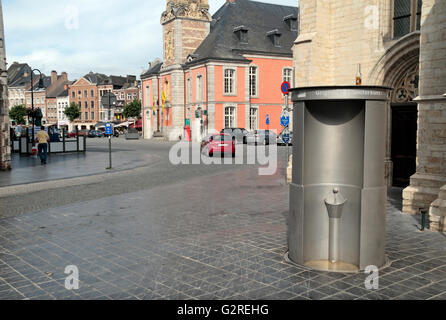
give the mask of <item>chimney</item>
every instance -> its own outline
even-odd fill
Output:
[[[56,71],[52,71],[51,74],[51,84],[54,84],[57,80],[57,73]]]
[[[237,1],[235,0],[226,0],[227,3],[234,3]]]
[[[64,90],[68,90],[68,84],[64,84]]]

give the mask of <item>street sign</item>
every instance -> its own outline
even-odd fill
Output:
[[[282,140],[284,144],[288,144],[290,141],[290,132],[288,128],[287,128],[283,131],[282,136]]]
[[[117,96],[110,92],[108,92],[104,94],[101,99],[102,106],[105,108],[112,108],[116,106],[117,104]]]
[[[105,126],[105,134],[108,135],[112,135],[113,133],[113,127],[111,123],[107,123]]]
[[[269,127],[270,123],[270,116],[268,113],[266,116],[266,125],[268,125]]]
[[[290,88],[291,90],[291,84],[289,82],[285,81],[284,81],[281,86],[281,90],[284,95],[288,95],[289,93]]]
[[[290,123],[290,115],[288,111],[286,110],[284,110],[281,114],[280,119],[281,125],[284,127],[288,127]]]

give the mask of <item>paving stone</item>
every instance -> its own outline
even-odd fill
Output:
[[[281,171],[273,176],[259,176],[256,167],[236,166],[230,167],[181,166],[175,167],[164,161],[151,168],[142,168],[108,177],[107,189],[91,177],[85,178],[86,184],[75,186],[61,185],[46,202],[31,208],[19,203],[15,196],[8,197],[7,207],[18,206],[9,217],[0,218],[0,253],[4,249],[6,254],[0,254],[0,299],[104,299],[132,300],[183,299],[243,299],[294,300],[320,299],[339,300],[370,299],[444,299],[446,269],[446,238],[440,234],[416,232],[413,217],[403,215],[389,205],[387,219],[387,251],[393,262],[392,267],[380,271],[379,291],[366,290],[364,286],[365,274],[342,274],[313,271],[283,262],[287,247],[287,232],[286,215],[289,191]],[[80,290],[67,291],[64,286],[67,265],[79,266]],[[169,149],[161,146],[153,155],[165,160]],[[22,202],[36,202],[35,194],[23,195]]]

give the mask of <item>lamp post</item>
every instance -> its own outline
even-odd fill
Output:
[[[31,70],[31,96],[32,116],[32,145],[34,148],[35,144],[35,123],[34,104],[34,79],[33,75],[36,70],[40,75],[38,86],[38,88],[43,88],[44,86],[43,82],[42,75],[41,71],[37,69],[33,69],[35,70]]]

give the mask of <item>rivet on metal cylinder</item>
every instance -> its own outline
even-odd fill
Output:
[[[325,201],[329,217],[329,261],[334,264],[340,260],[340,236],[339,238],[341,221],[344,206],[347,200],[336,187],[333,192]]]

